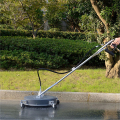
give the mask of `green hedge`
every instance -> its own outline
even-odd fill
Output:
[[[67,67],[71,65],[75,65],[84,57],[87,52],[95,46],[96,46],[97,43],[90,43],[83,41],[78,40],[74,41],[66,39],[59,39],[41,38],[36,38],[35,40],[31,38],[23,37],[17,37],[4,36],[0,37],[0,51],[1,49],[0,55],[1,67],[7,69],[13,67],[18,68],[18,69],[26,67],[27,68],[37,68],[41,67],[54,68],[63,68]],[[86,65],[95,66],[99,66],[104,65],[104,61],[100,61],[98,57],[99,56],[96,56],[88,62],[87,61]],[[92,55],[95,51],[94,49],[90,55]]]
[[[32,37],[32,31],[20,30],[6,29],[1,29],[0,32],[0,36],[21,36]]]
[[[60,39],[58,38],[64,39],[77,40],[84,40],[85,38],[85,34],[84,33],[72,32],[66,32],[58,31],[54,32],[48,31],[39,31],[38,34],[37,34],[39,38],[55,38]]]
[[[85,33],[84,35],[84,33],[74,32],[68,32],[58,31],[54,32],[50,31],[43,31],[39,30],[37,34],[37,37],[42,38],[52,38],[63,39],[78,40],[82,40],[95,41],[97,36],[96,35],[96,34],[89,33]],[[3,36],[21,36],[32,37],[32,31],[20,30],[15,30],[9,29],[11,30],[7,29],[8,30],[2,29],[4,30],[0,30],[0,35]]]

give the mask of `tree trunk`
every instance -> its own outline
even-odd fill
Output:
[[[120,60],[113,66],[115,67],[112,67],[107,77],[110,78],[120,78]]]
[[[34,40],[37,36],[37,32],[38,30],[34,31],[33,32],[33,38]]]
[[[34,29],[34,25],[32,23],[33,34],[33,38],[34,40],[37,36],[37,33],[44,25],[47,21],[43,21],[45,22],[39,27],[41,28],[36,29],[36,32]]]

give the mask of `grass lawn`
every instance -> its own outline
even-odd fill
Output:
[[[58,84],[48,91],[56,91],[75,92],[90,92],[107,93],[120,93],[120,79],[118,78],[114,79],[110,79],[105,77],[105,69],[79,69],[74,72]],[[35,91],[39,91],[39,82],[37,74],[37,71],[0,71],[0,89],[5,90],[16,90]],[[42,91],[44,90],[56,82],[64,76],[65,74],[63,75],[52,73],[48,71],[40,71],[40,75],[42,83]],[[58,72],[65,72],[65,70],[62,70]]]

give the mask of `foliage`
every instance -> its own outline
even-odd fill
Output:
[[[39,0],[20,0],[16,1],[12,0],[4,0],[4,2],[0,1],[0,10],[2,19],[4,19],[10,21],[9,23],[15,27],[16,29],[20,26],[24,27],[26,30],[27,26],[31,26],[33,31],[33,35],[35,35],[35,30],[40,28],[43,23],[43,13],[42,9],[46,2],[43,0],[37,1]]]
[[[93,42],[94,41],[95,42],[96,41],[98,36],[97,33],[87,32],[89,33],[86,33],[85,37],[86,35],[86,41],[89,42]]]
[[[49,29],[49,31],[54,31],[52,32],[60,31],[60,29],[58,28],[53,28]]]
[[[6,29],[1,29],[0,31],[0,35],[3,36],[21,36],[32,37],[32,33],[31,35],[32,31],[20,30]]]
[[[87,52],[95,46],[96,46],[96,43],[88,43],[84,41],[76,40],[76,41],[60,39],[49,39],[37,38],[34,40],[30,38],[20,37],[10,37],[2,36],[4,37],[0,37],[0,51],[1,49],[0,55],[1,67],[7,69],[12,67],[19,68],[25,68],[23,67],[32,68],[37,68],[42,67],[55,68],[68,67],[69,65],[76,64],[84,57]],[[94,65],[99,66],[103,65],[103,62],[100,61],[98,57],[96,57],[90,61],[85,65],[96,66]],[[96,51],[92,51],[90,55],[92,54]]]
[[[66,11],[63,13],[65,17],[64,18],[65,20],[70,26],[71,27],[74,29],[78,29],[76,30],[81,31],[82,28],[80,28],[84,26],[84,24],[82,22],[82,17],[86,14],[89,16],[91,9],[91,5],[89,1],[77,0],[67,0],[69,1],[65,4],[66,8]]]
[[[120,8],[120,4],[119,0],[112,0],[108,2],[108,1],[99,0],[97,1],[91,0],[92,5],[96,13],[99,17],[98,19],[102,21],[101,23],[99,20],[99,24],[97,26],[97,31],[99,35],[99,37],[97,39],[98,42],[100,43],[104,42],[102,41],[106,42],[108,42],[103,40],[107,40],[104,38],[109,38],[108,40],[112,39],[119,36],[120,28],[119,23],[120,13],[118,12]],[[106,54],[102,53],[100,58],[102,59],[106,59],[105,56],[105,55]]]
[[[53,31],[49,30],[51,31],[38,31],[37,36],[40,38],[55,38],[64,39],[79,40],[85,40],[85,38],[86,38],[84,33],[72,32],[67,32],[57,31]],[[0,35],[3,36],[21,36],[32,37],[31,34],[32,31],[20,30],[10,30],[6,29],[8,30],[2,29],[4,30],[0,30]]]
[[[50,31],[41,31],[43,30],[38,31],[37,36],[37,37],[42,38],[52,38],[63,39],[78,40],[83,40],[89,42],[97,41],[98,35],[94,33],[90,32],[83,33],[75,32],[67,32],[59,31],[59,29],[57,28],[53,28],[53,29],[48,30]],[[23,36],[32,37],[31,32],[33,31],[19,30],[14,30],[10,29],[12,30],[6,29],[8,30],[3,29],[1,30],[0,31],[0,35],[3,36]]]
[[[119,23],[119,19],[120,13],[119,14],[120,4],[119,0],[112,0],[108,2],[106,1],[99,0],[97,3],[97,4],[100,9],[100,15],[105,19],[107,24],[108,24],[109,28],[109,35],[110,39],[111,39],[116,36],[118,36],[118,31],[120,30]],[[104,32],[103,32],[106,37],[106,29],[104,25]],[[102,26],[101,27],[102,29]]]
[[[55,0],[57,1],[51,0],[49,0],[48,4],[46,10],[47,8],[46,14],[46,18],[49,22],[49,25],[53,28],[60,28],[60,26],[59,26],[61,22],[61,20],[65,21],[68,26],[68,30],[74,31],[77,30],[80,32],[80,31],[84,31],[88,29],[85,27],[89,26],[90,27],[89,23],[90,24],[91,24],[90,20],[86,22],[89,24],[85,24],[84,19],[85,21],[84,15],[87,14],[85,15],[89,16],[89,15],[91,11],[91,7],[92,9],[90,1],[76,0],[67,0],[67,2],[63,2],[62,0],[62,2]],[[89,18],[89,17],[86,18],[90,19]]]
[[[91,5],[90,0],[48,0],[48,3],[44,0],[39,1],[37,0],[30,0],[29,2],[26,0],[20,0],[16,1],[12,0],[4,0],[4,3],[2,0],[1,3],[0,10],[1,14],[0,23],[3,24],[11,25],[11,23],[14,27],[14,29],[21,28],[21,26],[26,29],[33,29],[32,33],[35,35],[40,28],[41,30],[41,25],[43,24],[43,20],[48,20],[49,24],[52,28],[57,28],[61,31],[61,20],[65,21],[67,24],[68,30],[75,31],[87,32],[94,33],[98,33],[98,29],[103,34],[101,38],[97,38],[100,43],[106,36],[106,30],[105,26],[101,21],[93,9]],[[112,0],[108,2],[106,1],[101,0],[97,0],[96,2],[98,7],[100,11],[100,15],[107,21],[109,28],[110,34],[110,38],[112,38],[116,36],[118,36],[118,32],[120,29],[120,21],[119,17],[120,15],[119,11],[120,7],[120,3],[119,0]],[[44,15],[43,13],[44,10]]]
[[[63,17],[62,14],[65,10],[66,8],[63,6],[64,2],[64,1],[53,0],[49,0],[45,8],[46,8],[45,17],[46,20],[48,20],[49,26],[52,28],[59,28],[60,30],[61,26],[60,28],[61,21]]]

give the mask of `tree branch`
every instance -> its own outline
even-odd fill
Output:
[[[41,29],[47,21],[48,20],[44,21],[44,23],[40,26],[41,27],[37,29],[37,31]]]
[[[2,14],[3,17],[9,20],[15,21],[16,22],[24,28],[28,30],[29,32],[29,29],[28,29],[22,24],[18,21],[16,21],[13,19],[11,19],[3,15]]]
[[[100,14],[100,11],[98,6],[97,5],[96,0],[90,0],[91,3],[93,8],[98,16],[105,26],[108,34],[109,32],[109,28],[108,24],[105,19],[104,20]]]
[[[34,25],[28,13],[25,9],[22,2],[20,1],[22,0],[19,0],[20,3],[24,11],[25,12],[26,12],[29,19],[32,26],[33,32],[34,34]]]

